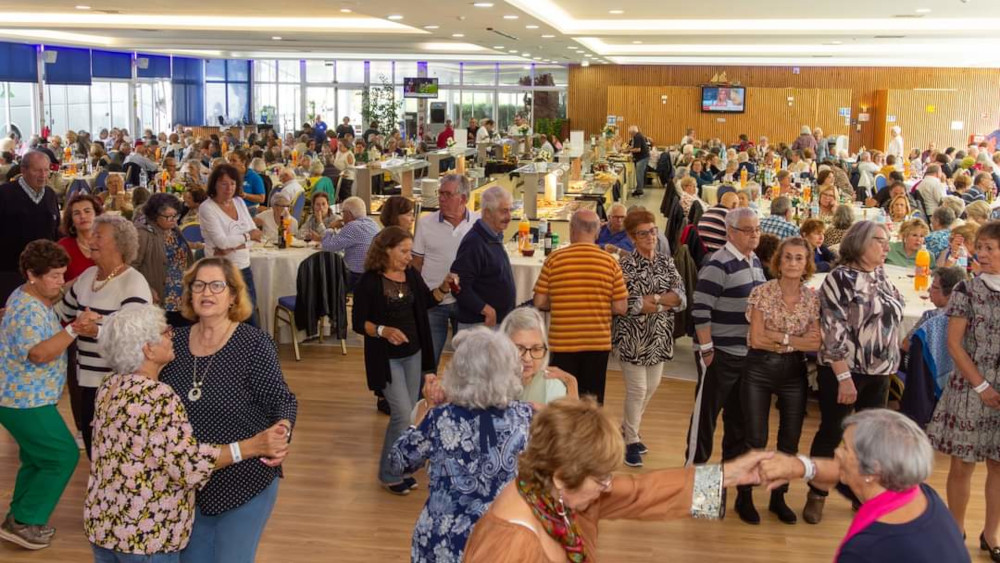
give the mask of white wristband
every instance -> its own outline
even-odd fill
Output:
[[[789,344],[789,339],[790,337],[788,333],[784,333],[782,345],[788,346]]]
[[[984,379],[984,381],[978,385],[973,388],[973,389],[977,394],[981,394],[987,390],[990,386],[990,382]]]
[[[76,339],[77,335],[76,331],[72,328],[72,325],[66,325],[64,328],[65,331],[71,338]]]
[[[700,351],[704,352],[712,350],[714,347],[714,343],[710,342],[709,343],[701,345],[699,348]]]
[[[803,479],[808,482],[813,480],[816,476],[817,468],[815,462],[808,457],[799,453],[796,457],[803,463],[804,467],[804,472]]]
[[[229,446],[232,458],[232,463],[234,464],[239,462],[243,459],[241,454],[241,450],[238,442],[234,442],[229,444]]]
[[[376,328],[376,333],[379,338],[383,337],[382,336],[383,331],[385,327],[384,325],[378,325]]]
[[[842,382],[848,380],[852,377],[850,372],[844,372],[836,375],[836,379],[838,382]]]
[[[653,294],[653,299],[655,304],[659,304],[660,303],[662,298],[661,294],[657,293],[655,294]]]

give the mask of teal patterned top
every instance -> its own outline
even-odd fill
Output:
[[[6,311],[0,324],[0,358],[2,362],[0,373],[0,407],[24,409],[53,405],[58,402],[65,381],[67,364],[65,352],[55,360],[42,364],[35,364],[28,360],[28,353],[33,347],[57,334],[62,328],[57,315],[51,307],[47,306],[18,287],[9,297],[6,304]]]

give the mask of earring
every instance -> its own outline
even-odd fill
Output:
[[[557,514],[565,519],[566,516],[566,511],[562,493],[562,491],[557,489],[558,493],[558,497],[557,502],[558,500]]]

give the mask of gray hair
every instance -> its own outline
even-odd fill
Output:
[[[22,167],[26,168],[31,166],[31,160],[37,158],[44,158],[46,163],[47,168],[50,161],[50,159],[46,153],[42,151],[33,149],[24,154],[21,159]]]
[[[447,174],[441,177],[439,185],[442,186],[452,183],[456,184],[456,193],[468,199],[471,191],[471,186],[468,180],[464,175],[456,174]]]
[[[811,128],[807,125],[803,125],[800,129],[800,134],[808,135],[812,134]]]
[[[94,220],[94,227],[95,231],[100,225],[105,224],[110,225],[112,229],[112,237],[116,246],[122,257],[125,264],[129,264],[135,261],[138,255],[138,237],[136,229],[133,223],[120,215],[112,215],[107,213],[98,216]]]
[[[310,175],[319,176],[323,174],[325,167],[318,157],[316,160],[311,163],[309,170]]]
[[[445,371],[441,385],[451,403],[469,408],[482,409],[493,407],[505,407],[522,393],[521,377],[522,369],[515,345],[506,335],[481,327],[461,331],[452,338],[455,349],[452,359]]]
[[[529,307],[517,307],[507,315],[501,324],[499,330],[508,337],[512,337],[515,333],[523,331],[538,331],[541,336],[543,343],[548,344],[547,333],[544,321],[541,315],[536,309]],[[543,371],[548,365],[550,357],[547,349],[540,368]]]
[[[366,216],[366,207],[364,201],[360,197],[352,196],[345,199],[341,205],[342,210],[350,212],[354,218],[360,218]]]
[[[853,224],[845,234],[841,242],[839,251],[842,264],[854,264],[858,263],[867,250],[878,231],[888,237],[888,233],[884,225],[867,220],[862,220]]]
[[[260,174],[265,173],[267,168],[266,164],[263,158],[257,157],[252,159],[250,163],[249,168],[256,172]]]
[[[614,202],[608,209],[608,211],[607,211],[609,215],[614,212],[614,210],[618,209],[625,210],[627,213],[627,208],[623,203],[619,202]]]
[[[928,478],[933,468],[933,450],[927,437],[915,422],[904,415],[887,409],[870,409],[848,416],[843,423],[843,428],[854,427],[853,445],[861,474],[877,476],[880,484],[888,490],[899,492],[920,484]]]
[[[936,209],[932,215],[932,219],[943,228],[949,227],[957,219],[955,212],[950,207],[941,206]]]
[[[755,211],[749,208],[742,208],[738,207],[727,212],[725,221],[728,228],[736,229],[741,221],[748,218],[757,219],[757,215]]]
[[[841,204],[836,207],[834,211],[831,223],[834,228],[841,229],[848,229],[854,221],[854,212],[852,206],[844,204]]]
[[[791,204],[790,198],[786,196],[780,196],[772,200],[770,210],[771,215],[775,215],[784,217],[790,208]]]
[[[497,185],[486,189],[482,194],[481,199],[481,209],[484,213],[488,211],[491,213],[496,212],[502,202],[512,202],[513,198],[511,194],[501,186]]]
[[[946,267],[942,266],[937,268],[933,274],[941,283],[942,293],[946,296],[950,296],[954,288],[958,283],[967,279],[966,269],[959,266]]]
[[[943,197],[938,207],[946,207],[952,209],[956,216],[961,216],[965,211],[966,213],[968,207],[963,199],[959,197],[951,195],[948,195]]]
[[[128,304],[107,318],[102,325],[98,344],[101,357],[106,360],[115,373],[130,374],[138,371],[145,359],[144,346],[148,344],[157,343],[167,326],[164,311],[155,305],[144,304]]]

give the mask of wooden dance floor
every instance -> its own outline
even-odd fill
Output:
[[[345,358],[337,346],[308,345],[303,348],[303,361],[295,362],[288,345],[280,350],[286,378],[299,400],[298,422],[275,509],[262,540],[257,560],[266,563],[329,562],[408,562],[412,527],[426,498],[426,473],[417,473],[420,489],[406,497],[393,496],[380,488],[376,479],[377,459],[388,418],[375,410],[373,397],[366,388],[361,348],[352,347]],[[833,493],[828,500],[823,522],[815,527],[801,522],[806,485],[793,483],[788,502],[800,515],[799,524],[788,526],[766,511],[768,494],[759,490],[755,500],[763,521],[758,527],[741,523],[733,511],[723,522],[685,520],[669,522],[606,522],[601,525],[599,555],[605,562],[721,562],[830,561],[852,517],[849,503]],[[622,472],[645,471],[682,465],[694,387],[690,382],[665,379],[652,401],[643,422],[643,438],[650,450],[643,469],[622,468]],[[0,562],[78,563],[91,560],[90,549],[82,530],[82,507],[88,475],[87,459],[83,457],[50,523],[59,530],[50,548],[34,554],[5,542],[0,545]],[[979,467],[975,476],[967,520],[968,546],[974,549],[974,561],[988,561],[976,542],[984,520],[984,467]],[[9,435],[0,428],[0,505],[4,511],[12,493],[17,463],[17,447]],[[623,388],[620,372],[610,371],[608,379],[607,408],[612,417],[621,417]],[[818,423],[818,408],[811,402],[800,447],[807,451]],[[948,459],[939,456],[930,482],[943,497]],[[772,408],[770,445],[774,445],[777,421]],[[69,421],[65,396],[60,408]],[[714,454],[719,457],[720,427]]]

